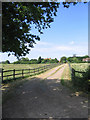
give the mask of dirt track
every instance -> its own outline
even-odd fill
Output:
[[[65,64],[60,70],[59,68],[60,66],[46,72],[31,79],[26,82],[22,85],[18,86],[17,89],[14,89],[9,100],[6,101],[3,105],[3,118],[87,118],[88,116],[88,107],[87,98],[82,97],[78,96],[71,96],[71,91],[67,88],[61,85],[60,81],[61,75],[65,67]],[[55,72],[56,71],[58,72]]]

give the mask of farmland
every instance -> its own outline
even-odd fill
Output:
[[[2,68],[5,70],[20,69],[31,69],[39,67],[46,65],[49,65],[47,64],[2,64]]]
[[[73,63],[71,64],[72,68],[73,68],[78,71],[86,72],[90,64],[88,63]]]
[[[3,68],[4,71],[9,70],[14,70],[15,69],[16,70],[15,73],[16,74],[22,73],[22,71],[18,71],[18,70],[27,69],[32,69],[44,66],[45,65],[49,65],[47,64],[2,64],[1,66],[0,64],[0,68]],[[13,75],[13,71],[9,71],[11,72],[7,72],[3,73],[3,76],[9,75]],[[4,78],[4,80],[8,80],[13,78],[13,76],[8,76]],[[21,75],[17,75],[17,78],[21,77]],[[28,72],[26,71],[28,70],[24,70],[24,73]],[[28,74],[24,76],[28,76],[31,74]],[[30,71],[33,72],[33,71],[34,70]]]
[[[50,64],[52,65],[46,64],[29,64],[31,65],[27,64],[4,64],[2,65],[3,71],[3,79],[1,80],[10,80],[10,79],[14,80],[14,79],[22,77],[26,77],[38,74],[47,70],[47,69],[51,69],[49,68],[59,65],[57,64],[52,64],[54,65]]]

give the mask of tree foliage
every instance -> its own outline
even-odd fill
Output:
[[[41,56],[37,59],[33,59],[29,60],[29,58],[24,58],[24,57],[18,60],[19,61],[12,62],[15,64],[35,64],[48,63],[46,64],[51,63],[56,63],[60,62],[56,59],[58,58],[52,59],[46,58],[48,59],[41,58]]]
[[[42,56],[40,56],[37,61],[38,64],[41,63],[41,59],[42,61],[41,57]]]
[[[63,57],[61,57],[60,61],[64,63],[66,63],[67,59],[64,55]]]
[[[2,51],[5,52],[12,52],[15,56],[19,57],[20,56],[25,56],[28,52],[29,54],[30,48],[34,47],[35,42],[36,40],[40,40],[40,37],[31,33],[32,27],[34,24],[34,28],[37,29],[40,34],[44,33],[41,31],[44,29],[50,28],[50,23],[54,21],[53,17],[56,16],[57,9],[59,6],[59,4],[57,3],[52,3],[46,2],[48,3],[28,2],[8,2],[10,3],[3,2],[2,5],[2,22],[3,20],[2,26],[3,24],[2,33],[2,44],[3,42]]]
[[[10,64],[10,61],[8,60],[0,62],[3,64]]]
[[[84,62],[83,59],[88,58],[90,57],[87,55],[84,56],[82,56],[70,57],[67,58],[67,61],[73,63],[83,63]]]
[[[31,33],[32,28],[34,25],[34,29],[37,29],[40,34],[43,34],[43,29],[51,28],[50,27],[50,22],[51,24],[54,20],[54,16],[56,16],[57,10],[58,6],[59,8],[59,3],[57,2],[3,2],[2,5],[2,27],[3,25],[2,30],[2,52],[8,52],[10,56],[11,53],[17,57],[18,59],[20,56],[24,56],[29,53],[30,49],[34,47],[34,44],[36,44],[36,40],[40,40],[40,37],[38,35],[34,34]],[[77,2],[62,2],[63,6],[66,8],[68,8],[69,7],[71,3],[76,6]]]

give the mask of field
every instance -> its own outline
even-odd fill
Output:
[[[2,68],[5,70],[10,70],[15,69],[19,70],[17,69],[31,69],[39,67],[46,65],[49,65],[47,64],[2,64]]]
[[[72,63],[71,66],[73,68],[77,71],[79,71],[86,72],[89,67],[90,64],[88,63]]]
[[[22,69],[32,69],[40,67],[47,65],[50,65],[48,64],[2,64],[1,66],[0,64],[0,68],[3,68],[4,71],[11,70],[14,70],[15,68],[15,74],[17,74],[21,73],[21,75],[17,75],[17,79],[18,78],[22,76]],[[13,73],[13,71],[9,71],[11,72],[4,72],[3,75],[4,76],[8,75],[12,75],[12,76],[8,76],[3,78],[3,80],[8,80],[13,78]],[[24,70],[23,73],[24,71],[24,76],[26,76],[26,77],[33,73],[34,71],[35,70],[30,70],[31,73],[25,74],[30,71],[28,70]],[[20,71],[19,72],[19,70],[20,70]]]
[[[75,87],[79,90],[88,91],[88,83],[90,80],[90,64],[88,63],[80,63],[78,64],[71,64],[71,67],[75,70],[74,75],[74,80],[72,81],[74,86]]]

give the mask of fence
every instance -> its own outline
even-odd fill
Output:
[[[27,69],[15,70],[16,69],[11,70],[7,70],[1,69],[0,73],[1,72],[2,83],[3,83],[8,79],[8,80],[13,80],[11,79],[16,80],[16,78],[23,77],[21,78],[25,77],[26,73],[28,76],[33,76],[33,75],[41,73],[56,66],[61,65],[59,64],[50,64],[52,65],[47,65],[40,67],[31,69]],[[7,78],[9,77],[9,79]],[[7,75],[4,75],[5,74]],[[17,77],[18,76],[20,77]],[[10,77],[11,77],[11,78],[10,79]],[[7,79],[4,79],[5,78]]]
[[[73,82],[75,78],[75,70],[71,67],[70,63],[68,63],[71,74],[71,78]]]
[[[77,71],[71,67],[72,66],[68,63],[71,74],[71,78],[73,83],[75,83],[75,77],[76,77],[75,73],[79,73],[83,75],[84,73],[85,75],[85,72],[79,71]]]

